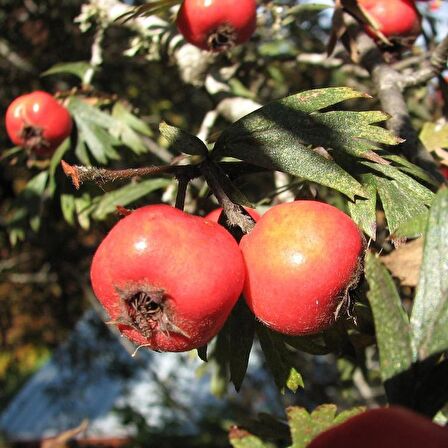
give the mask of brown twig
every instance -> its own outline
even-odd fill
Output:
[[[159,174],[175,174],[181,170],[187,168],[187,166],[166,165],[137,168],[131,169],[113,170],[95,167],[88,167],[76,165],[70,165],[62,159],[61,164],[64,172],[71,180],[77,190],[84,181],[93,181],[99,184],[103,184],[109,182],[113,182],[117,180],[131,179],[137,176],[147,176]]]
[[[446,66],[448,58],[448,33],[443,40],[439,43],[433,52],[428,63],[414,73],[402,75],[402,79],[399,86],[403,89],[425,83],[442,73]]]
[[[403,83],[404,75],[401,74],[390,65],[386,63],[380,50],[372,39],[362,32],[358,23],[349,15],[345,13],[345,18],[350,34],[354,37],[360,63],[364,67],[368,70],[372,77],[383,110],[391,116],[387,123],[387,127],[398,136],[406,140],[399,145],[402,153],[411,161],[422,167],[436,178],[442,180],[434,159],[421,142],[416,131],[412,125],[408,109],[403,94]]]

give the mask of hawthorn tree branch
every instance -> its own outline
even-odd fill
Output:
[[[119,180],[128,180],[138,176],[139,177],[163,174],[171,174],[178,177],[187,177],[191,179],[199,175],[199,171],[197,167],[193,165],[166,165],[137,168],[130,169],[114,170],[88,166],[71,165],[62,160],[61,164],[64,172],[71,180],[77,190],[84,181],[92,181],[98,184],[102,184]]]
[[[346,23],[350,34],[354,37],[360,63],[371,75],[383,110],[391,116],[386,125],[394,133],[405,140],[399,147],[404,155],[412,162],[420,166],[429,172],[436,178],[441,180],[441,176],[438,171],[437,166],[433,158],[419,139],[416,131],[412,125],[411,120],[403,94],[404,87],[403,82],[404,76],[401,74],[390,65],[386,63],[380,50],[372,39],[362,32],[360,26],[349,14],[345,14]]]
[[[401,83],[402,90],[403,89],[425,83],[434,77],[440,75],[446,67],[448,58],[448,33],[443,40],[438,44],[431,56],[429,61],[419,70],[413,73],[403,76]]]

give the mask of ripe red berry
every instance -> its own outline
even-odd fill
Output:
[[[315,201],[296,201],[275,206],[266,212],[254,227],[253,231],[242,238],[240,245],[246,265],[246,279],[244,292],[248,305],[258,319],[271,328],[284,334],[299,335],[316,333],[324,330],[332,324],[349,287],[355,283],[359,275],[360,259],[363,253],[363,238],[356,224],[346,215],[338,209],[327,204]]]
[[[70,115],[66,108],[61,105],[52,95],[42,91],[35,91],[35,92],[17,97],[9,106],[6,113],[6,130],[12,142],[16,145],[24,147],[39,156],[50,156],[63,140],[69,136],[72,128],[72,120]]]
[[[202,346],[215,336],[221,328],[240,295],[244,284],[244,263],[237,243],[223,227],[200,217],[189,215],[168,205],[149,205],[136,210],[117,223],[97,249],[91,267],[91,279],[94,292],[110,316],[112,323],[116,323],[123,334],[136,343],[161,351],[185,351]]]
[[[358,2],[377,23],[380,31],[389,39],[398,38],[409,38],[413,40],[421,33],[421,17],[415,5],[414,0],[358,0]],[[365,26],[366,32],[373,37],[376,37],[374,32],[369,26]]]
[[[202,49],[212,51],[223,51],[227,50],[235,45],[240,44],[248,40],[254,32],[256,25],[256,4],[255,0],[184,0],[178,13],[176,21],[179,32],[181,33],[188,42]]]
[[[443,448],[448,446],[448,429],[435,424],[430,420],[405,408],[397,407],[389,407],[370,410],[352,417],[345,422],[322,433],[309,444],[307,448],[345,448],[350,447],[359,448],[395,448],[399,447],[414,448],[430,447],[435,448]]]
[[[220,217],[223,210],[223,208],[217,208],[206,215],[205,218],[206,219],[216,222],[218,222]],[[261,217],[259,213],[254,209],[248,207],[244,207],[244,208],[253,219],[254,221],[258,221]]]
[[[441,165],[440,167],[440,171],[444,178],[448,180],[448,166],[444,165]]]

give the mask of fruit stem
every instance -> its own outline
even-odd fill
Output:
[[[186,193],[189,181],[190,181],[190,177],[188,176],[179,176],[177,177],[178,183],[178,188],[176,198],[175,207],[180,210],[182,211],[184,210]]]
[[[239,227],[244,233],[248,233],[253,229],[255,222],[250,215],[246,212],[242,206],[233,202],[225,190],[223,184],[226,183],[228,187],[234,188],[230,180],[213,161],[207,159],[200,164],[200,169],[209,187],[217,199],[227,218],[227,224],[231,227]]]

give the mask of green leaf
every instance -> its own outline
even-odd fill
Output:
[[[70,139],[65,139],[57,149],[54,153],[51,159],[49,168],[48,173],[49,171],[49,191],[50,195],[54,194],[56,187],[56,183],[55,176],[56,170],[59,166],[62,159],[64,155],[70,148]]]
[[[42,171],[37,175],[32,178],[27,184],[22,194],[25,198],[34,197],[38,197],[42,196],[46,188],[49,175],[48,171]]]
[[[230,375],[228,362],[230,355],[230,342],[228,330],[228,326],[227,323],[217,336],[214,349],[209,359],[213,363],[215,368],[212,375],[211,382],[211,390],[214,395],[218,397],[222,397],[226,393]]]
[[[434,193],[430,190],[412,178],[395,167],[390,165],[382,165],[364,161],[360,163],[369,168],[380,173],[384,176],[394,180],[396,185],[400,188],[408,190],[420,203],[430,206],[434,197]]]
[[[265,444],[262,440],[246,431],[236,427],[232,427],[229,433],[229,440],[233,448],[269,448],[273,445],[269,444]]]
[[[292,444],[290,448],[306,448],[312,440],[322,432],[326,431],[332,427],[345,421],[349,418],[362,412],[365,408],[359,407],[350,409],[337,415],[337,407],[332,404],[326,404],[317,407],[310,415],[304,408],[296,407],[291,407],[287,408],[287,414],[291,432],[292,440]]]
[[[152,136],[152,131],[144,122],[130,112],[121,102],[116,102],[112,110],[112,116],[118,124],[109,130],[115,137],[137,154],[143,154],[149,151],[148,149],[139,133],[146,136]]]
[[[426,228],[429,214],[429,209],[423,213],[417,215],[401,224],[398,228],[393,234],[393,238],[415,238],[419,237],[423,235]]]
[[[229,362],[230,370],[230,380],[234,385],[236,391],[239,391],[245,376],[247,369],[255,332],[255,318],[248,308],[242,297],[232,311],[229,321],[230,343],[230,358]]]
[[[412,353],[410,327],[408,318],[402,306],[400,298],[392,278],[390,274],[384,266],[374,254],[368,253],[366,259],[365,272],[369,287],[369,291],[367,295],[373,313],[380,358],[381,372],[381,377],[384,382],[405,371],[411,367],[413,359]]]
[[[377,227],[376,222],[376,204],[377,190],[374,176],[370,174],[365,174],[361,176],[362,184],[366,193],[366,198],[356,198],[354,202],[348,201],[348,208],[351,216],[356,223],[372,240],[376,241],[376,231]]]
[[[176,152],[180,153],[184,153],[192,155],[207,156],[208,150],[204,143],[199,138],[176,127],[168,125],[168,124],[164,122],[160,124],[159,129],[161,134],[169,144],[170,148]]]
[[[86,193],[80,197],[76,197],[74,200],[75,205],[75,209],[80,226],[85,230],[88,230],[90,226],[90,214],[92,210],[92,201],[90,195]]]
[[[123,122],[133,129],[139,133],[148,137],[152,137],[153,133],[150,127],[146,123],[131,112],[122,102],[118,101],[115,104],[112,110],[112,116],[118,120]]]
[[[434,354],[439,353],[448,349],[448,190],[444,189],[438,192],[430,212],[426,233],[422,265],[411,317],[411,324],[414,356],[421,361]]]
[[[299,385],[303,387],[303,381],[300,375],[293,366],[287,349],[281,335],[277,334],[270,330],[262,324],[257,323],[256,330],[267,365],[273,375],[276,385],[283,394],[286,387],[295,393]]]
[[[67,222],[72,225],[74,225],[75,221],[75,198],[73,195],[67,194],[61,194],[60,199],[60,204],[63,216],[66,222]]]
[[[291,336],[283,335],[283,339],[285,343],[294,348],[300,351],[316,355],[322,355],[330,353],[331,349],[327,346],[323,337],[320,333],[315,335],[303,336]]]
[[[419,137],[425,146],[429,151],[436,151],[441,148],[448,148],[448,124],[443,124],[427,122],[423,126]]]
[[[93,68],[88,62],[84,61],[78,61],[80,62],[59,63],[55,65],[41,74],[42,77],[51,75],[56,74],[69,74],[73,75],[77,77],[81,80],[83,80],[85,73],[89,70]]]
[[[395,154],[381,153],[381,156],[385,159],[393,162],[398,165],[399,169],[417,178],[426,182],[431,185],[437,186],[438,184],[425,170],[416,165],[415,165],[404,158]]]
[[[355,195],[366,197],[361,184],[334,161],[313,148],[323,147],[327,152],[332,150],[381,163],[387,163],[371,149],[377,148],[372,142],[396,144],[401,141],[388,131],[371,124],[388,118],[383,112],[346,112],[342,111],[318,112],[319,110],[349,99],[358,98],[367,96],[348,88],[329,88],[308,91],[287,97],[269,104],[240,119],[223,132],[216,143],[213,153],[214,158],[229,156],[270,169],[283,171],[335,189],[354,199]]]
[[[92,218],[96,220],[104,220],[111,213],[115,212],[117,205],[125,206],[156,190],[167,187],[171,181],[167,179],[157,179],[152,178],[138,183],[132,183],[103,195],[98,198],[95,198]]]
[[[429,207],[435,195],[428,189],[409,176],[393,166],[375,164],[370,162],[361,162],[361,164],[373,170],[374,179],[370,181],[375,184],[384,210],[390,233],[394,234],[399,227],[416,216],[426,213],[428,205]]]
[[[380,199],[382,204],[390,233],[394,234],[399,227],[413,217],[426,212],[426,208],[418,199],[414,197],[410,191],[400,186],[396,181],[392,181],[382,178],[376,177],[375,181]]]
[[[121,123],[111,116],[73,96],[68,103],[68,107],[77,125],[79,133],[78,136],[78,144],[75,152],[80,158],[86,158],[84,143],[86,144],[97,161],[102,164],[106,164],[109,159],[114,160],[119,160],[120,156],[114,147],[120,144],[119,140],[112,135],[111,130],[116,129],[121,127]]]

